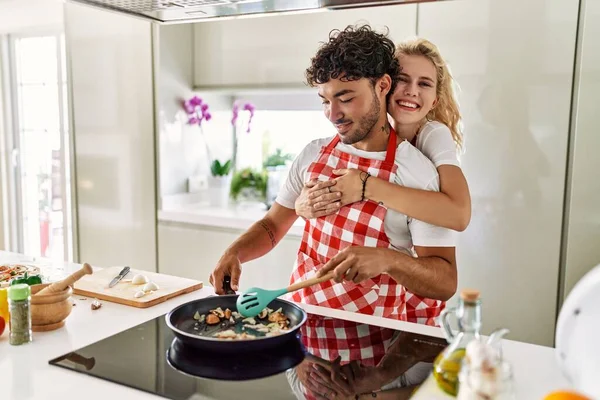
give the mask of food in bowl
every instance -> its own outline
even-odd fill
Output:
[[[268,337],[278,335],[289,331],[290,325],[290,319],[283,313],[282,308],[275,310],[268,308],[263,309],[257,317],[245,318],[237,312],[219,307],[205,314],[195,313],[193,317],[196,321],[193,328],[199,335],[206,336],[208,330],[210,337],[226,340],[249,340],[261,337]],[[214,328],[218,328],[215,332]]]

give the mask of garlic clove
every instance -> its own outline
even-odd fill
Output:
[[[145,284],[142,290],[145,292],[158,290],[159,289],[158,285],[153,282],[149,282]]]
[[[143,291],[137,291],[134,295],[135,298],[139,298],[145,295],[145,292]]]
[[[132,279],[132,284],[137,285],[145,284],[148,283],[148,278],[144,275],[140,274],[136,274]]]

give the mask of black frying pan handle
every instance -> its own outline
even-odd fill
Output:
[[[225,276],[223,280],[223,290],[224,290],[226,294],[236,294],[234,290],[232,290],[231,285],[231,277],[229,276]]]

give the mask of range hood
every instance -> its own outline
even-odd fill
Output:
[[[66,0],[75,3],[84,4],[115,12],[128,14],[161,24],[165,24],[199,22],[214,19],[235,18],[285,13],[300,13],[330,10],[379,6],[435,1],[440,0]]]

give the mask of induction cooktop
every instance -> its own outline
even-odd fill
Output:
[[[163,315],[49,361],[53,365],[174,400],[215,399],[231,400],[248,399],[297,399],[285,373],[306,359],[306,351],[299,337],[295,337],[268,352],[255,353],[247,352],[237,355],[227,355],[195,350],[179,341],[168,327]],[[398,331],[402,343],[400,359],[406,359],[405,355],[430,363],[447,344],[444,339]]]

